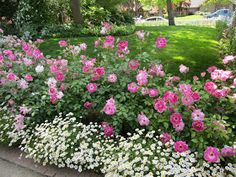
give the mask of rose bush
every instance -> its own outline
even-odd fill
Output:
[[[153,62],[148,54],[142,52],[142,45],[149,35],[141,30],[137,35],[137,53],[136,58],[131,58],[128,41],[117,39],[111,35],[94,41],[94,53],[97,58],[91,58],[86,54],[87,46],[84,42],[77,45],[71,45],[68,41],[62,40],[57,43],[62,48],[60,57],[54,59],[45,57],[38,47],[43,40],[39,39],[34,42],[14,39],[11,46],[3,42],[4,47],[0,55],[0,94],[0,100],[2,107],[6,107],[14,116],[15,129],[19,131],[26,129],[47,121],[52,121],[58,113],[66,114],[72,111],[76,116],[77,121],[87,124],[91,122],[97,122],[103,126],[106,137],[116,134],[126,136],[128,132],[133,132],[138,127],[149,131],[160,130],[166,143],[169,138],[175,142],[174,150],[181,153],[190,149],[194,152],[198,152],[199,162],[203,164],[203,158],[210,163],[221,161],[234,161],[235,149],[232,147],[235,141],[235,122],[234,118],[236,111],[235,105],[236,99],[235,66],[236,60],[235,56],[226,56],[223,61],[226,67],[221,69],[211,66],[199,76],[194,76],[192,80],[184,79],[190,68],[183,65],[179,66],[180,76],[174,76],[165,72],[164,66],[157,62]],[[153,46],[153,52],[158,52],[167,46],[168,40],[160,35]],[[223,154],[231,154],[230,156],[220,155],[219,149],[227,148]]]

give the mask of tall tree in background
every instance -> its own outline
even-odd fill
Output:
[[[171,26],[175,25],[174,16],[173,7],[172,0],[166,0],[167,5],[167,9],[168,15],[169,25]]]
[[[71,0],[70,3],[71,8],[73,17],[73,20],[75,24],[82,24],[83,22],[83,17],[81,11],[81,0]]]

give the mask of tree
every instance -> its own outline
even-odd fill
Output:
[[[215,10],[216,10],[224,6],[231,4],[234,0],[206,0],[204,3],[204,5],[214,5],[215,6]]]
[[[167,2],[167,8],[168,16],[169,24],[170,26],[174,26],[175,24],[174,18],[173,7],[172,0],[166,0]]]
[[[82,24],[83,22],[83,17],[81,11],[81,1],[79,0],[71,0],[70,3],[71,8],[73,17],[73,20],[75,24]]]

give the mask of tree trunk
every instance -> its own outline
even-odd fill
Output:
[[[172,0],[166,0],[167,2],[167,10],[168,14],[169,26],[174,26],[175,24],[174,18],[174,14],[172,4]]]
[[[81,24],[83,23],[83,19],[81,11],[81,1],[79,0],[71,0],[70,2],[73,18],[73,20],[75,24]]]

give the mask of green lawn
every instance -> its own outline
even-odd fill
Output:
[[[185,20],[197,20],[205,18],[201,15],[189,15],[187,16],[179,17],[175,17],[175,20],[182,20],[180,21]]]
[[[220,62],[218,48],[218,43],[216,39],[216,29],[212,28],[205,27],[187,26],[175,26],[171,27],[167,26],[163,26],[159,27],[137,27],[138,30],[143,29],[151,33],[149,37],[144,44],[143,52],[147,52],[151,54],[153,60],[160,60],[166,67],[168,72],[175,74],[179,73],[178,72],[178,66],[183,63],[191,68],[189,76],[192,76],[204,70],[209,66],[214,65],[220,65]],[[58,55],[58,44],[59,39],[47,39],[40,47],[44,54],[54,56],[54,57]],[[78,38],[73,38],[69,39],[72,43],[76,44],[79,42],[86,42],[88,46],[88,53],[90,57],[94,57],[93,54],[93,42],[98,38],[94,37],[80,37]],[[161,34],[168,39],[168,44],[166,48],[153,53],[151,52],[156,38]],[[129,48],[131,52],[132,58],[135,58],[135,54],[139,51],[137,51],[136,35],[133,34],[128,36],[122,36],[121,39],[125,39],[129,41]]]

